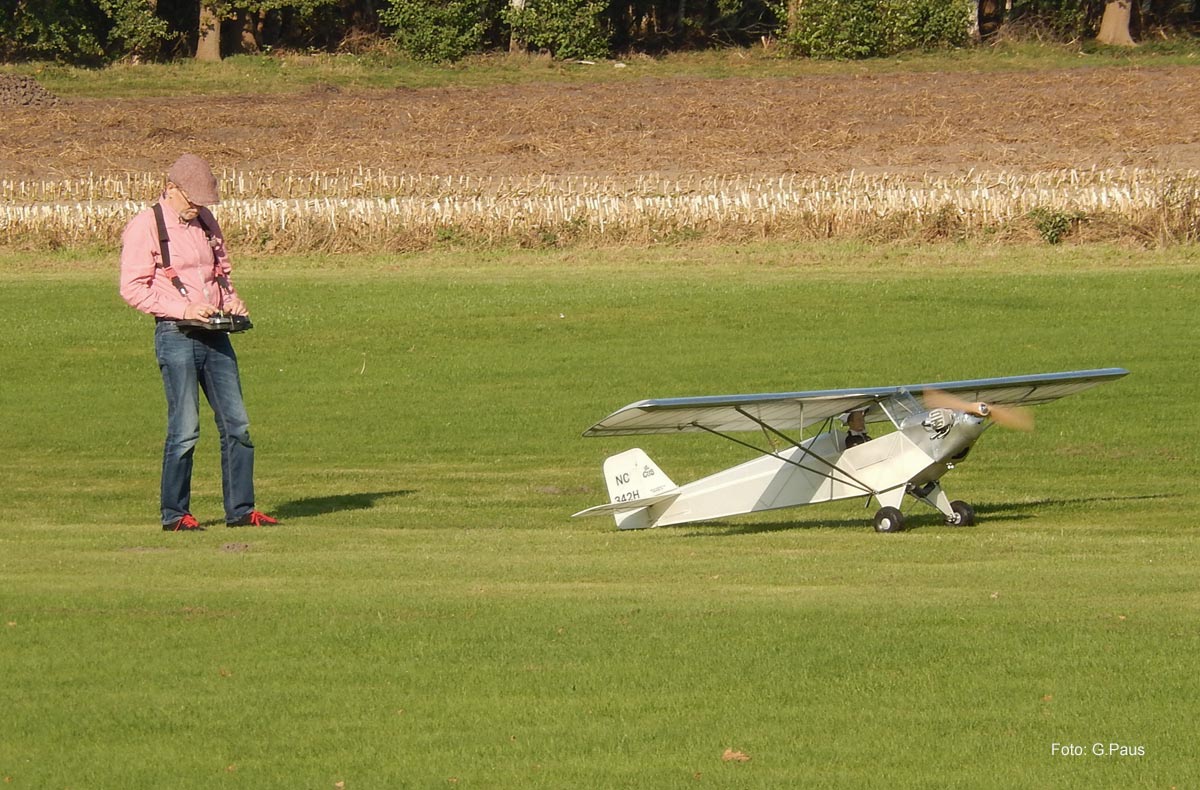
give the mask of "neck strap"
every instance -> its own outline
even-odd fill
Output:
[[[169,239],[161,202],[155,202],[152,207],[154,212],[158,235],[160,251],[160,257],[158,265],[183,297],[188,300],[188,292],[183,282],[171,265],[169,247]],[[201,214],[197,214],[196,218],[204,232],[212,254],[212,262],[214,270],[214,277],[222,289],[227,293],[231,293],[231,287],[225,275],[219,270],[215,248],[217,241]]]

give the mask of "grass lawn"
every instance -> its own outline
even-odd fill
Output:
[[[0,72],[33,75],[42,86],[59,97],[104,98],[178,95],[283,94],[321,88],[369,89],[422,88],[443,86],[474,87],[554,81],[565,83],[621,83],[645,78],[704,77],[798,78],[835,74],[875,75],[912,72],[1025,72],[1059,68],[1196,66],[1200,61],[1200,46],[1193,39],[1181,38],[1165,41],[1147,40],[1135,48],[1101,46],[1094,43],[1063,45],[1033,42],[1018,42],[848,62],[786,57],[780,48],[721,48],[697,52],[672,53],[661,57],[635,54],[608,61],[559,61],[536,55],[489,54],[471,57],[454,64],[421,63],[383,48],[363,55],[290,52],[230,56],[218,63],[205,63],[186,58],[166,63],[115,63],[99,70],[46,62],[0,65]]]
[[[1193,417],[1200,253],[1193,248],[779,245],[590,251],[433,253],[403,257],[242,259],[236,275],[258,326],[236,340],[258,456],[259,506],[285,520],[279,529],[227,530],[222,523],[215,429],[203,418],[192,508],[208,532],[166,535],[157,528],[158,465],[165,419],[148,318],[124,307],[116,293],[115,254],[0,254],[0,306],[6,329],[0,360],[0,677],[4,678],[0,775],[11,788],[778,787],[1194,787],[1200,780],[1195,658],[1200,648],[1199,422]],[[608,519],[569,520],[570,513],[604,501],[603,457],[639,445],[678,483],[747,459],[748,451],[706,436],[580,439],[580,431],[622,405],[643,398],[866,386],[1110,366],[1128,367],[1130,377],[1038,409],[1035,434],[991,431],[945,482],[949,493],[976,506],[979,526],[953,529],[922,505],[908,505],[910,531],[879,536],[870,529],[871,510],[850,502],[643,532],[617,533]]]

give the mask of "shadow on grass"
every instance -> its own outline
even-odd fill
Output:
[[[272,510],[272,514],[280,518],[300,518],[353,510],[371,509],[381,500],[407,496],[416,493],[412,490],[396,490],[392,491],[353,493],[304,498],[282,503]]]
[[[684,533],[681,537],[720,537],[769,533],[789,530],[859,528],[872,529],[874,509],[866,508],[861,518],[790,520],[737,524],[725,521],[713,521],[700,524],[678,525],[693,528],[690,532]],[[1045,498],[1031,501],[975,504],[977,522],[986,523],[1025,521],[1033,517],[1030,509],[1083,504],[1169,499],[1178,496],[1171,494],[1142,494],[1132,495],[1085,497],[1062,499]],[[913,514],[905,513],[905,530],[945,525],[941,514],[927,510]],[[696,529],[707,526],[712,529]]]

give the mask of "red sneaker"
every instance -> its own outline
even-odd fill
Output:
[[[165,524],[161,527],[165,531],[204,531],[205,528],[199,524],[197,520],[189,513],[186,513],[175,521]]]
[[[272,526],[278,524],[278,520],[256,510],[251,510],[233,522],[227,522],[227,527],[259,526]]]

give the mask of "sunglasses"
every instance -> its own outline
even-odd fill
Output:
[[[192,201],[185,191],[179,185],[173,185],[177,192],[181,195],[191,208],[195,209],[199,209],[203,206]]]

